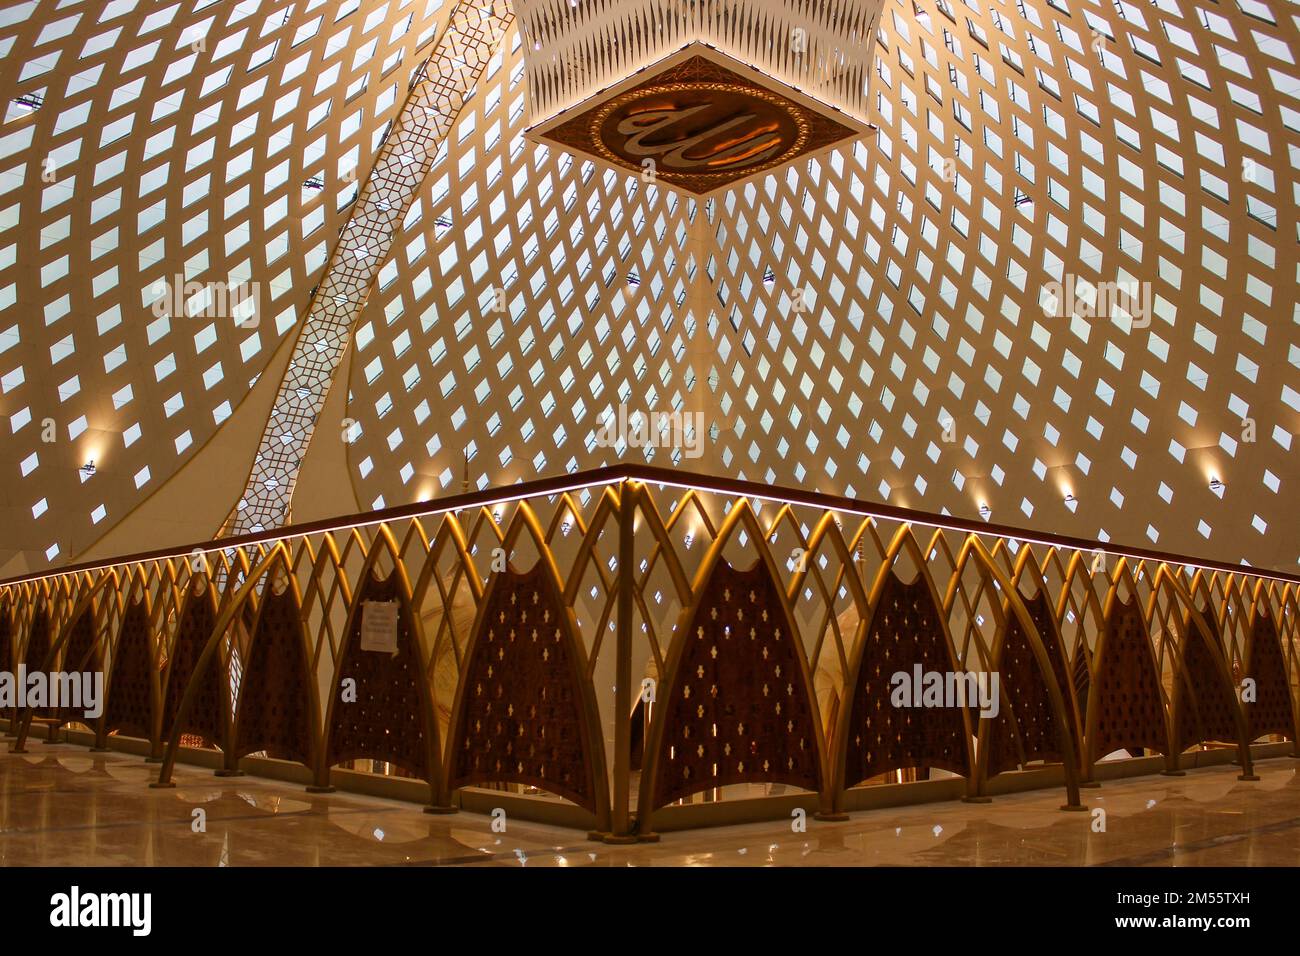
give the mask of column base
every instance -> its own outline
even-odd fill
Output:
[[[1089,809],[1086,805],[1080,804],[1064,804],[1059,807],[1060,811],[1081,812],[1086,811]]]
[[[246,775],[244,771],[236,769],[232,770],[224,768],[214,771],[214,776],[222,778],[241,777]]]
[[[317,794],[325,794],[334,793],[336,788],[329,785],[323,786],[309,785],[305,787],[306,793]]]
[[[423,808],[423,812],[432,815],[450,815],[459,813],[459,808],[452,806],[446,806],[428,805]]]
[[[970,795],[961,797],[962,802],[972,804],[987,804],[993,802],[991,797],[982,795],[968,796]]]
[[[601,837],[601,841],[608,845],[633,845],[641,841],[637,835],[624,835],[608,834]]]

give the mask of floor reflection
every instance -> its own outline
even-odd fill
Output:
[[[1293,866],[1300,862],[1300,762],[1285,757],[1257,763],[1260,782],[1238,782],[1233,766],[1199,769],[1177,778],[1151,777],[1114,782],[1083,793],[1090,813],[1061,813],[1059,791],[1000,796],[991,804],[942,803],[857,813],[843,823],[809,822],[806,833],[795,833],[785,821],[662,835],[661,843],[614,847],[590,842],[579,832],[510,820],[504,833],[493,832],[491,818],[470,813],[432,817],[413,805],[346,794],[312,795],[295,786],[250,777],[218,778],[196,768],[178,767],[174,791],[147,788],[157,769],[122,753],[94,754],[75,746],[51,746],[23,755],[0,752],[0,865],[124,866],[391,865],[523,866],[1004,865]]]

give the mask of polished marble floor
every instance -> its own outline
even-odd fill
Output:
[[[996,865],[1300,866],[1300,760],[1281,758],[1258,762],[1259,783],[1239,782],[1232,767],[1197,769],[1180,778],[1150,777],[1113,782],[1083,794],[1090,809],[1105,809],[1105,831],[1098,831],[1098,814],[1059,812],[1062,793],[1049,791],[1004,796],[987,805],[944,803],[856,813],[844,823],[809,822],[806,834],[779,822],[664,834],[661,843],[616,847],[589,842],[578,832],[512,820],[504,833],[493,833],[489,817],[465,813],[434,817],[409,804],[346,794],[310,795],[293,785],[248,777],[221,780],[197,768],[178,767],[176,790],[149,789],[157,769],[125,754],[92,754],[76,746],[34,744],[28,754],[0,753],[0,865],[197,866],[315,865],[574,866],[603,865]]]

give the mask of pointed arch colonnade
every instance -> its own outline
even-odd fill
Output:
[[[501,804],[517,815],[577,824],[610,841],[649,839],[657,829],[782,816],[802,808],[832,820],[886,792],[894,803],[948,794],[979,802],[1015,786],[1064,786],[1064,809],[1082,809],[1079,791],[1123,766],[1178,774],[1188,765],[1235,760],[1248,781],[1258,756],[1296,753],[1300,578],[930,515],[794,490],[639,466],[617,467],[0,582],[0,671],[103,673],[103,711],[93,718],[68,706],[7,708],[0,715],[21,752],[39,726],[50,738],[69,725],[96,749],[133,744],[161,767],[153,786],[170,786],[176,760],[204,762],[231,776],[252,756],[260,768],[297,765],[313,791],[327,790],[358,770],[422,788],[431,813]]]

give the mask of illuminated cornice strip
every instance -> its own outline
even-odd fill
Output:
[[[505,489],[493,488],[447,496],[440,499],[265,531],[81,564],[0,581],[0,588],[72,574],[99,571],[141,562],[201,554],[369,526],[392,521],[430,517],[468,509],[603,487],[625,481],[640,481],[646,484],[823,509],[877,520],[901,522],[955,532],[1008,538],[1017,542],[1159,562],[1191,569],[1246,575],[1254,578],[1300,585],[1300,576],[1120,544],[1042,533],[1019,527],[969,520],[788,487],[691,473],[686,471],[630,463],[519,483]]]

